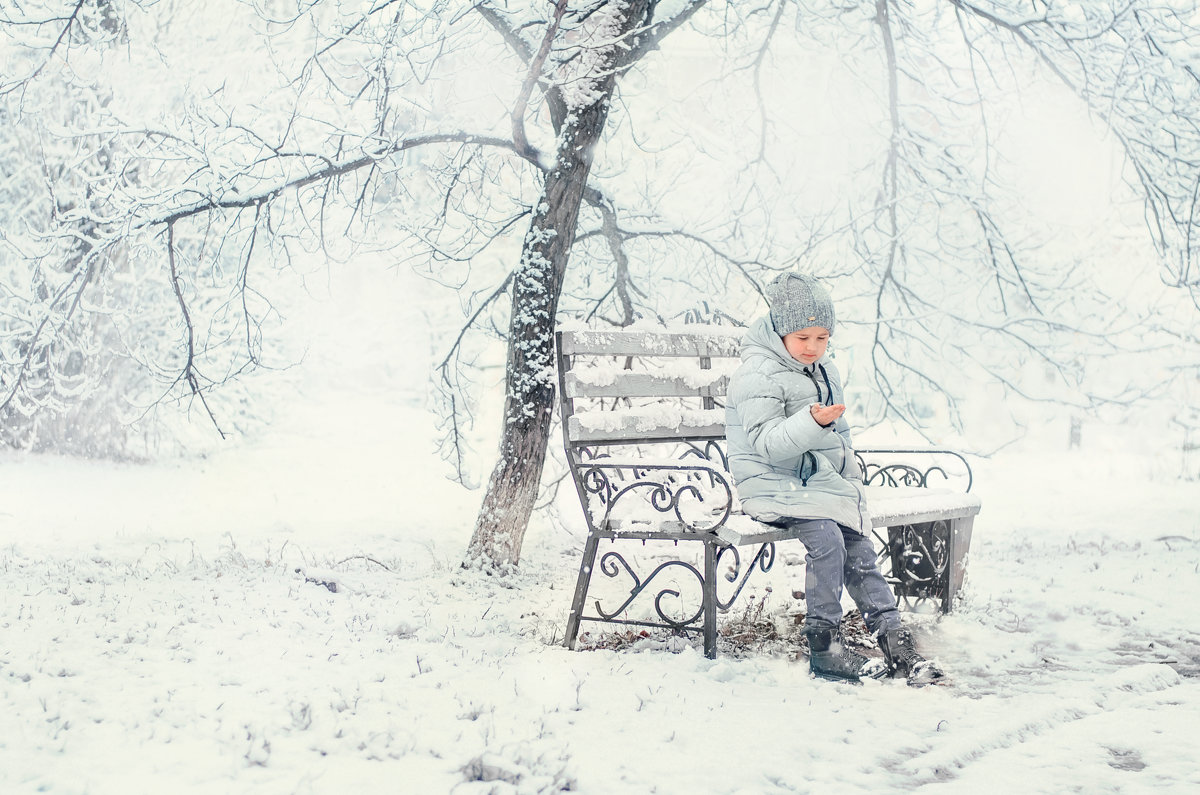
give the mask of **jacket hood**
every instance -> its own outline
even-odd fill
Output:
[[[743,362],[750,361],[756,357],[766,357],[775,361],[785,368],[800,372],[812,371],[819,364],[825,361],[825,355],[807,367],[792,357],[785,348],[781,338],[776,332],[769,315],[766,315],[751,324],[742,342],[740,357]]]

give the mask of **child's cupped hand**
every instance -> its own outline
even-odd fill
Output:
[[[846,410],[845,404],[837,404],[826,406],[817,402],[809,409],[815,421],[822,426],[826,426],[831,424],[841,417]]]

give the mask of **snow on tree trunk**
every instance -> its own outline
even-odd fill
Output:
[[[541,197],[524,242],[521,259],[513,282],[509,330],[504,418],[498,461],[491,475],[467,554],[468,560],[499,567],[518,563],[526,530],[537,497],[550,432],[555,390],[553,335],[557,308],[595,147],[604,130],[621,52],[629,48],[625,37],[645,15],[646,2],[612,3],[591,34],[604,45],[581,51],[583,57],[575,60],[575,71],[581,61],[589,73],[566,79],[558,90],[569,112],[558,137],[555,163],[546,176]]]

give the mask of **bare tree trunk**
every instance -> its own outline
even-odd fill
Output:
[[[505,407],[499,459],[491,476],[468,550],[468,559],[482,558],[494,565],[514,564],[518,561],[525,531],[536,500],[548,442],[555,391],[553,345],[554,321],[595,142],[599,139],[607,116],[607,101],[588,106],[560,140],[557,166],[547,174],[539,210],[526,237],[519,267],[513,281],[511,317],[509,327]]]
[[[615,82],[617,57],[613,57],[605,75],[596,81],[593,101],[569,114],[559,134],[555,164],[547,173],[541,197],[523,247],[520,263],[513,282],[509,334],[504,422],[497,465],[491,475],[466,558],[493,566],[515,565],[519,559],[525,533],[537,496],[549,438],[555,391],[553,336],[557,308],[595,147],[604,129]],[[620,32],[626,35],[645,14],[646,2],[628,2]]]

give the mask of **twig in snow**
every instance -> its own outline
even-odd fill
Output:
[[[390,567],[374,558],[364,554],[353,555],[342,560],[334,564],[334,566],[339,566],[352,560],[364,560],[368,562],[373,563],[381,567],[390,572],[394,572]]]

